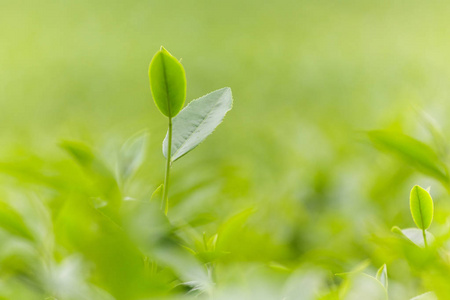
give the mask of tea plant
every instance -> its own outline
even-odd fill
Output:
[[[167,216],[169,205],[170,170],[172,163],[186,154],[200,144],[222,121],[225,115],[232,107],[232,96],[230,88],[222,88],[192,101],[186,108],[182,109],[185,101],[186,93],[186,81],[184,69],[180,62],[162,47],[154,56],[150,64],[149,71],[150,84],[152,95],[156,105],[160,112],[168,118],[168,131],[163,143],[163,153],[166,159],[165,175],[162,187],[163,193],[164,211]]]
[[[417,185],[412,188],[410,195],[410,208],[412,217],[418,229],[415,228],[401,229],[398,227],[393,227],[393,231],[401,234],[409,240],[415,244],[421,247],[428,247],[428,245],[434,241],[434,236],[426,230],[430,227],[433,217],[433,209],[434,211],[433,201],[428,191]]]
[[[434,210],[433,201],[428,191],[417,185],[411,189],[409,203],[410,201],[410,211],[414,222],[418,228],[413,228],[401,229],[395,225],[392,229],[392,232],[399,234],[402,240],[408,242],[405,246],[406,255],[401,255],[401,258],[411,256],[416,264],[420,257],[426,260],[421,262],[428,265],[432,259],[441,259],[433,253],[435,249],[428,248],[433,245],[435,238],[428,230],[432,222]],[[368,299],[388,299],[388,275],[386,263],[380,267],[375,276],[370,275],[362,272],[370,265],[370,261],[363,261],[351,271],[346,273],[338,273],[337,275],[345,279],[344,283],[340,286],[340,294],[342,299],[353,299],[352,297],[359,297],[363,295]],[[428,292],[410,299],[414,300],[437,299],[434,292]],[[363,289],[372,286],[372,291],[370,295]]]

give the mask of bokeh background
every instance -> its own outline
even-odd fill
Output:
[[[435,202],[435,226],[444,233],[450,209],[448,193],[444,185],[416,171],[404,162],[378,151],[370,142],[366,130],[385,129],[403,132],[428,143],[434,142],[428,126],[430,121],[448,142],[450,102],[450,4],[440,1],[174,1],[65,1],[0,1],[0,141],[1,197],[8,207],[1,215],[4,220],[22,220],[34,237],[29,241],[15,235],[8,222],[0,236],[1,277],[0,296],[9,299],[146,299],[154,297],[210,297],[224,299],[373,299],[361,295],[357,284],[348,284],[346,297],[341,286],[350,282],[333,274],[349,271],[367,260],[366,273],[373,275],[386,262],[390,281],[389,293],[392,299],[406,299],[431,290],[442,296],[449,291],[444,281],[450,274],[448,264],[432,259],[430,271],[410,257],[415,255],[405,250],[390,230],[392,226],[414,227],[409,211],[409,192],[414,183],[430,189]],[[166,257],[170,251],[156,243],[146,250],[134,243],[127,232],[123,241],[89,209],[90,200],[104,182],[85,173],[60,145],[63,140],[79,141],[88,146],[113,174],[122,144],[137,132],[148,130],[147,154],[135,176],[120,191],[121,196],[147,201],[162,181],[165,166],[160,147],[166,132],[166,120],[157,110],[150,95],[147,71],[152,56],[162,45],[183,62],[187,77],[187,102],[226,85],[232,88],[235,106],[211,137],[186,157],[173,165],[170,216],[171,229],[158,231],[164,240],[175,234],[179,245],[195,248],[204,232],[208,238],[219,232],[224,254],[214,260],[214,274],[201,281],[184,255],[172,254],[182,261]],[[152,260],[152,274],[143,275],[137,255],[138,248]],[[152,227],[152,210],[133,231]]]

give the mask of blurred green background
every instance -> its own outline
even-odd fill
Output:
[[[200,291],[200,297],[226,299],[364,299],[351,286],[345,297],[338,293],[346,280],[333,274],[349,271],[368,258],[370,275],[386,262],[391,281],[389,293],[392,299],[407,299],[433,289],[440,296],[449,292],[444,280],[450,276],[448,263],[430,257],[430,269],[423,268],[413,251],[404,250],[390,230],[392,226],[413,227],[408,200],[410,188],[415,184],[430,188],[436,204],[435,222],[444,233],[450,207],[448,193],[440,183],[418,173],[402,161],[376,151],[364,131],[381,128],[399,131],[433,144],[433,138],[422,119],[425,112],[448,140],[450,101],[450,3],[441,1],[104,1],[19,1],[0,1],[0,142],[1,196],[16,212],[5,211],[0,218],[20,220],[42,239],[33,238],[26,248],[10,228],[1,233],[0,256],[3,268],[0,296],[8,299],[148,299],[155,297],[187,297]],[[191,277],[190,259],[184,257],[173,267],[174,258],[158,257],[168,255],[165,242],[155,243],[148,249],[133,242],[132,234],[122,230],[123,240],[100,218],[96,224],[89,204],[106,182],[96,171],[84,172],[59,145],[64,140],[78,140],[93,148],[96,156],[113,174],[121,145],[134,134],[147,128],[149,137],[144,164],[126,186],[120,186],[120,196],[147,201],[162,181],[165,162],[160,150],[167,124],[154,105],[148,84],[148,63],[161,44],[183,62],[187,77],[187,102],[226,85],[232,88],[235,106],[211,138],[173,166],[169,225],[153,225],[152,208],[133,231],[170,226],[174,228],[137,234],[140,241],[158,233],[163,240],[176,236],[174,244],[194,248],[204,231],[209,238],[218,232],[224,250],[206,282]],[[137,251],[142,251],[152,262],[154,273],[145,275]],[[88,271],[78,270],[78,277],[68,271],[84,265]],[[29,249],[18,255],[16,247]],[[104,238],[94,235],[97,226]]]

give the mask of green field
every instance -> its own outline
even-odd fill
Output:
[[[409,299],[431,291],[420,299],[450,299],[450,177],[448,173],[450,141],[450,6],[446,1],[252,1],[135,1],[0,0],[0,265],[0,299],[116,300],[173,299],[346,299]],[[234,100],[233,108],[207,141],[172,166],[169,213],[166,217],[160,207],[160,198],[151,196],[164,179],[165,160],[160,147],[167,132],[167,121],[155,106],[149,86],[148,66],[161,44],[180,60],[186,71],[187,103],[221,87],[231,87]],[[434,201],[434,217],[428,232],[436,239],[420,247],[391,228],[416,228],[410,209],[410,191],[416,184],[428,189]],[[118,176],[127,156],[139,157],[126,178]],[[146,135],[146,144],[135,153],[126,147],[135,139]],[[386,264],[389,287],[375,278],[378,269]],[[116,201],[121,208],[111,213],[110,201]]]

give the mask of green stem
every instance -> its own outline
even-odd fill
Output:
[[[167,156],[165,174],[164,184],[163,195],[163,200],[165,204],[165,214],[167,217],[169,205],[168,197],[169,187],[169,180],[171,163],[172,133],[172,119],[173,118],[169,117],[168,134],[168,143]]]
[[[424,241],[424,245],[426,249],[428,246],[427,244],[426,233],[425,229],[422,229],[423,237]]]

